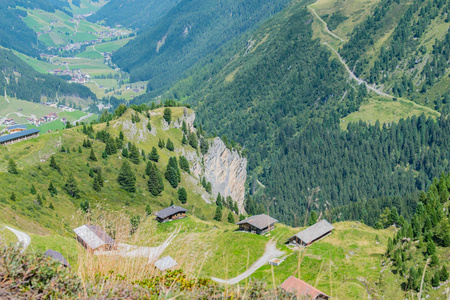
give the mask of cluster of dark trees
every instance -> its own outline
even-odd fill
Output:
[[[62,79],[55,76],[39,73],[16,56],[11,50],[0,49],[0,69],[2,73],[0,77],[0,90],[5,91],[8,96],[24,100],[36,102],[40,102],[42,96],[52,99],[63,96],[73,96],[85,99],[96,99],[95,94],[88,88],[79,84],[70,84]]]
[[[39,42],[36,33],[30,28],[26,24],[22,19],[27,16],[27,12],[25,10],[17,8],[18,7],[29,9],[41,9],[45,11],[52,12],[58,9],[72,16],[71,12],[68,10],[69,6],[68,2],[57,0],[47,1],[49,0],[35,0],[31,1],[25,0],[5,0],[0,2],[0,45],[6,48],[13,49],[33,57],[38,57],[39,52],[38,48],[43,45]]]
[[[212,53],[225,44],[236,39],[255,28],[263,21],[286,6],[289,1],[285,0],[252,0],[244,1],[228,0],[219,2],[210,0],[182,0],[153,26],[147,28],[132,41],[122,48],[116,51],[113,56],[113,61],[124,70],[130,73],[130,81],[149,80],[147,90],[154,96],[180,79],[184,73],[204,56]],[[157,49],[156,45],[160,45]]]
[[[430,185],[432,178],[450,170],[450,118],[446,115],[442,115],[436,120],[423,116],[401,119],[398,123],[370,125],[364,122],[350,123],[346,131],[339,128],[339,118],[333,113],[330,118],[320,122],[313,122],[293,138],[282,143],[270,167],[263,172],[261,180],[266,187],[267,197],[276,199],[270,209],[275,217],[289,224],[294,222],[294,211],[297,215],[302,215],[306,212],[308,192],[308,188],[321,187],[318,196],[322,211],[342,205],[349,205],[335,212],[343,212],[343,218],[365,220],[372,225],[376,222],[370,215],[388,207],[391,201],[400,208],[415,202],[413,198],[401,200],[394,198],[372,202],[366,200],[374,198],[410,195],[419,190],[424,190]],[[410,208],[405,207],[405,215],[411,215]]]
[[[449,211],[443,208],[448,203],[450,194],[450,174],[445,175],[443,172],[439,179],[435,178],[427,193],[423,192],[420,195],[415,214],[410,222],[406,221],[394,213],[389,215],[388,220],[389,225],[394,225],[401,228],[392,240],[389,237],[386,255],[393,261],[395,269],[402,277],[407,279],[402,285],[404,290],[414,290],[419,291],[423,272],[426,262],[429,266],[426,271],[425,278],[425,285],[439,286],[441,281],[448,281],[449,275],[445,261],[440,261],[436,251],[436,245],[444,247],[450,247],[450,234]]]

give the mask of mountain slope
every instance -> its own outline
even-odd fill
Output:
[[[247,32],[282,8],[288,2],[284,0],[271,1],[263,0],[256,0],[241,2],[229,0],[218,3],[213,1],[186,0],[181,2],[156,24],[144,32],[113,55],[113,61],[120,67],[131,74],[131,81],[149,80],[148,89],[156,95],[182,77],[181,75],[204,56],[212,53],[221,46]]]
[[[42,97],[46,97],[52,99],[66,97],[77,97],[85,99],[96,99],[96,96],[87,87],[77,84],[71,84],[62,79],[55,76],[40,73],[36,71],[19,58],[11,51],[0,48],[0,66],[1,70],[0,85],[0,89],[5,95],[27,101],[40,102]]]
[[[135,29],[144,29],[145,27],[149,27],[157,23],[162,18],[175,6],[181,1],[179,0],[172,0],[168,1],[154,0],[150,1],[146,0],[111,0],[99,10],[88,18],[89,21],[94,22],[104,21],[106,25],[113,26],[120,25]]]

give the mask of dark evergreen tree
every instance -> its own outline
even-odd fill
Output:
[[[78,153],[82,154],[80,153],[82,153],[82,149],[81,146],[78,146]]]
[[[154,163],[148,162],[146,170],[146,172],[149,178],[148,181],[148,189],[150,193],[154,196],[158,196],[164,189],[163,181],[158,169]]]
[[[191,132],[188,137],[188,141],[191,146],[195,149],[197,149],[198,145],[198,141],[197,136],[194,132]]]
[[[64,186],[64,189],[71,197],[78,198],[80,197],[80,191],[79,191],[77,183],[72,173],[70,173]]]
[[[131,144],[129,155],[129,158],[131,162],[135,164],[139,164],[139,156],[140,156],[138,148],[133,144]]]
[[[170,124],[172,116],[172,112],[170,108],[168,108],[168,107],[164,109],[163,117],[166,122]]]
[[[432,239],[428,239],[430,240],[427,243],[427,254],[431,256],[435,254],[436,252],[436,248],[435,244]]]
[[[59,172],[61,172],[60,167],[57,163],[54,155],[53,154],[50,158],[50,167]]]
[[[90,205],[88,200],[84,201],[83,200],[80,204],[80,206],[81,210],[85,213],[88,213],[90,210]]]
[[[98,192],[101,191],[102,185],[102,180],[100,175],[98,174],[94,177],[93,184],[93,189]]]
[[[183,156],[180,156],[179,159],[179,165],[180,169],[184,170],[185,172],[190,173],[189,163],[187,159]]]
[[[218,206],[217,205],[214,217],[214,220],[219,221],[221,221],[222,217],[222,209]]]
[[[440,285],[440,272],[438,271],[437,270],[432,278],[431,283],[432,286],[436,288],[437,287]]]
[[[160,156],[159,155],[156,148],[154,147],[152,147],[151,154],[150,152],[149,159],[155,162],[158,162]]]
[[[52,181],[50,181],[48,189],[52,196],[57,195],[57,190],[54,186]]]
[[[222,198],[220,193],[218,193],[216,200],[216,204],[218,207],[223,208],[223,203]]]
[[[8,162],[8,172],[11,174],[18,174],[17,166],[16,165],[13,159],[11,157]]]
[[[121,188],[130,193],[134,193],[136,190],[136,185],[135,187],[136,182],[136,178],[128,162],[125,159],[122,164],[117,180]]]
[[[158,142],[158,147],[161,149],[165,147],[165,145],[164,141],[160,138]]]
[[[33,195],[37,194],[35,193],[37,192],[35,187],[33,183],[30,189],[30,193]]]
[[[166,148],[170,151],[174,151],[174,145],[172,141],[171,142],[170,138],[168,138],[166,144]]]
[[[43,202],[41,197],[38,193],[37,196],[36,203],[40,206],[42,206]]]
[[[114,138],[110,136],[106,141],[105,152],[109,155],[111,155],[117,153],[117,147]]]
[[[228,214],[228,222],[230,223],[234,223],[235,221],[234,217],[232,212],[230,211]]]
[[[207,140],[203,138],[202,138],[200,142],[200,150],[203,155],[204,155],[208,152],[209,148],[209,144]]]
[[[180,187],[178,190],[178,198],[181,203],[184,204],[187,202],[187,193],[185,189],[186,188]]]
[[[183,134],[182,141],[181,141],[183,145],[184,145],[188,144],[188,140],[186,138],[185,134]]]
[[[443,265],[441,270],[440,273],[440,281],[446,282],[449,278],[449,274],[446,266],[444,265]]]
[[[11,192],[10,199],[12,201],[16,201],[16,196],[14,192]]]
[[[128,158],[129,154],[127,149],[125,146],[122,151],[122,156]]]
[[[97,161],[97,159],[94,152],[93,148],[91,148],[90,157],[89,155],[89,160],[93,161]]]
[[[149,204],[147,204],[145,210],[145,212],[146,216],[150,216],[152,213],[152,212],[151,208]]]

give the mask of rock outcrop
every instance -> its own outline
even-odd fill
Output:
[[[215,198],[219,192],[223,197],[231,196],[233,200],[237,202],[240,212],[244,212],[245,183],[247,174],[247,159],[239,155],[239,153],[235,150],[229,150],[220,138],[216,137],[212,142],[208,151],[203,157],[204,163],[203,173],[207,181],[212,183],[212,192]]]

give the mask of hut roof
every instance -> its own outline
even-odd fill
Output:
[[[239,225],[247,223],[261,230],[273,224],[278,222],[279,221],[265,214],[261,214],[259,215],[255,215],[245,219],[235,224]]]
[[[56,250],[49,249],[43,254],[47,257],[51,257],[58,261],[65,266],[69,267],[70,265],[60,252],[54,251]]]
[[[26,136],[36,133],[40,132],[40,130],[34,129],[28,129],[30,130],[26,130],[10,134],[2,136],[0,136],[0,142],[5,142],[16,138],[20,138]]]
[[[162,219],[164,219],[172,215],[182,212],[187,212],[187,209],[177,206],[172,205],[172,206],[166,208],[157,212],[156,215],[158,217]]]
[[[106,244],[112,245],[116,242],[106,233],[99,227],[95,225],[84,225],[73,230],[90,248],[94,250]]]
[[[7,127],[7,130],[20,129],[24,129],[24,130],[28,127],[25,125],[15,125]]]
[[[296,234],[296,235],[299,239],[308,244],[312,241],[313,241],[322,236],[333,229],[334,229],[333,225],[331,225],[328,221],[324,220],[321,220],[315,224]]]
[[[173,258],[169,256],[166,256],[156,261],[154,264],[160,271],[164,271],[173,267],[177,265],[177,263]]]
[[[317,299],[317,297],[322,296],[330,298],[329,297],[329,296],[314,287],[303,281],[295,277],[291,276],[285,280],[280,286],[282,289],[289,293],[291,293],[297,295],[303,295],[308,296],[312,299]]]

